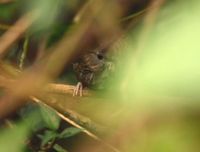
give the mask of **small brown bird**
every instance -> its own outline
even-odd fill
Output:
[[[106,59],[104,55],[101,51],[95,51],[84,54],[83,56],[81,56],[77,62],[73,64],[73,70],[75,71],[78,81],[79,81],[75,90],[74,91],[73,96],[77,96],[78,95],[82,96],[82,91],[83,87],[89,87],[87,88],[97,87],[101,86],[102,81],[104,81],[108,76],[109,71],[111,71],[113,70],[113,66],[112,62],[110,62],[106,61]]]

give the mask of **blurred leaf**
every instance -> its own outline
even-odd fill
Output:
[[[41,31],[46,30],[50,28],[55,24],[57,23],[56,18],[60,12],[61,11],[60,8],[62,6],[63,0],[47,0],[49,1],[43,0],[33,0],[27,3],[26,1],[26,5],[27,5],[25,9],[28,11],[33,10],[37,10],[37,11],[40,15],[40,16],[34,25],[34,29],[30,29],[33,30],[34,32],[38,31]],[[37,31],[34,31],[35,30]]]
[[[25,124],[22,124],[17,127],[13,129],[9,129],[3,130],[0,131],[1,136],[0,139],[0,151],[5,152],[9,152],[13,151],[17,152],[21,152],[24,147],[25,149],[25,146],[24,141],[26,140],[29,133],[29,130]]]
[[[150,103],[149,97],[164,97],[168,96],[173,97],[189,97],[200,98],[199,93],[200,85],[198,85],[200,80],[200,65],[199,58],[200,54],[199,51],[200,47],[199,43],[200,33],[199,27],[200,23],[197,19],[200,13],[199,5],[199,1],[195,0],[190,1],[183,1],[177,0],[161,9],[152,28],[146,33],[145,37],[146,41],[139,42],[140,47],[134,47],[138,44],[133,44],[134,40],[135,34],[129,39],[129,45],[124,47],[123,50],[128,52],[127,58],[121,59],[125,62],[124,68],[126,72],[122,73],[119,73],[119,77],[123,79],[119,88],[121,91],[120,95],[128,102],[134,103],[135,108],[136,101],[135,98],[140,98],[144,99],[152,105],[153,99]],[[149,103],[140,102],[138,99],[138,104],[144,105]],[[155,102],[155,104],[160,104],[164,100],[160,100],[161,102]]]
[[[6,21],[10,21],[14,16],[15,14],[16,16],[16,10],[18,6],[17,2],[12,2],[14,3],[2,4],[0,6],[0,19]]]
[[[60,123],[61,119],[60,118],[56,113],[55,111],[46,106],[41,106],[41,113],[44,121],[49,129],[56,130],[59,128]]]
[[[81,132],[81,129],[73,127],[68,127],[70,128],[67,128],[60,133],[59,138],[67,138],[75,135]]]
[[[38,135],[38,137],[42,140],[41,145],[42,146],[46,145],[48,142],[53,141],[55,140],[58,135],[57,132],[49,130],[46,130],[44,134],[45,135]]]
[[[0,130],[0,151],[3,152],[22,152],[22,150],[26,147],[25,142],[30,134],[33,126],[32,125],[33,123],[30,124],[29,122],[33,122],[36,124],[38,123],[38,119],[40,118],[37,118],[34,112],[28,115],[30,116],[27,116],[27,119],[20,122],[16,124],[13,128],[3,129]],[[28,120],[30,121],[27,121]]]
[[[167,122],[167,124],[165,119],[165,123],[161,122],[156,125],[157,126],[147,128],[141,131],[139,136],[137,136],[137,140],[134,142],[130,142],[129,145],[130,147],[127,146],[125,151],[131,152],[133,151],[144,152],[148,151],[149,152],[197,152],[199,151],[199,146],[198,142],[200,138],[199,129],[199,123],[188,123],[188,121],[182,122],[178,119],[179,123],[175,122]],[[131,136],[135,137],[135,134]]]
[[[64,148],[57,144],[56,144],[52,147],[58,152],[68,152],[68,151],[64,149]]]

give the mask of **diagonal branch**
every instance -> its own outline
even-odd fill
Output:
[[[6,34],[3,34],[0,38],[0,57],[2,57],[13,43],[19,38],[20,38],[21,35],[23,35],[36,19],[38,15],[39,14],[37,14],[33,12],[29,13],[20,18],[15,24],[8,29],[9,30],[4,33]]]

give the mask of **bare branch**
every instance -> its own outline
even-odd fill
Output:
[[[18,20],[14,25],[10,27],[8,31],[3,35],[0,38],[0,57],[2,57],[5,53],[8,48],[23,34],[25,33],[25,32],[32,24],[37,17],[38,14],[32,12],[30,13],[25,15]]]

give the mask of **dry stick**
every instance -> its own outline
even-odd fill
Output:
[[[17,81],[13,78],[18,78],[22,73],[22,71],[16,68],[11,65],[0,62],[0,87],[8,88],[9,90],[9,87],[13,87],[12,84],[13,83]],[[64,94],[68,94],[72,95],[74,90],[76,87],[77,86],[66,84],[48,83],[47,85],[43,87],[44,91],[48,93]],[[86,90],[88,89],[83,89],[83,92],[84,96],[90,96],[92,95],[92,91]]]
[[[34,94],[45,84],[57,76],[66,64],[66,63],[69,64],[71,58],[75,56],[76,54],[75,50],[77,49],[77,45],[79,44],[83,45],[84,41],[82,41],[82,37],[83,39],[87,33],[88,29],[92,24],[93,22],[93,18],[97,15],[96,11],[92,12],[88,12],[90,16],[83,21],[85,22],[82,22],[76,26],[74,30],[69,33],[66,33],[66,34],[54,47],[50,48],[49,52],[53,52],[50,55],[39,63],[35,63],[33,66],[29,68],[30,69],[22,74],[21,73],[21,78],[17,82],[13,84],[13,86],[11,90],[12,94],[8,94],[1,98],[0,104],[4,103],[5,104],[7,103],[11,105],[6,105],[11,108],[7,110],[7,112],[4,108],[2,112],[0,109],[0,116],[2,117],[9,113],[14,109],[18,107],[24,103],[21,102],[17,103],[17,99],[18,101],[22,101],[18,99],[31,95],[29,94]],[[4,44],[4,49],[0,48],[0,54],[2,49],[4,52],[5,50],[8,46]],[[11,32],[12,27],[8,32],[8,33],[12,33]],[[9,102],[7,101],[5,100],[9,100]],[[106,11],[109,12],[109,10]],[[1,105],[0,108],[2,108]],[[17,88],[19,89],[14,89]]]
[[[49,99],[48,97],[46,100],[46,96],[40,96],[42,97],[38,97],[37,96],[38,100],[41,100],[46,104],[57,111],[64,114],[66,116],[71,120],[72,120],[83,127],[93,131],[94,132],[99,134],[103,132],[105,128],[93,122],[88,118],[79,114],[79,113],[73,111],[66,108],[68,107],[64,106],[57,101]],[[72,97],[72,90],[76,87],[71,85],[53,84],[54,83],[47,85],[47,87],[45,87],[44,93],[49,92],[53,93],[66,94],[70,94]],[[16,80],[6,79],[5,77],[1,76],[0,77],[0,87],[6,88],[6,89],[10,90],[12,85]],[[29,97],[32,99],[33,98],[35,99],[36,97]],[[7,109],[7,107],[3,107],[6,109]],[[75,98],[74,96],[73,98]]]
[[[72,96],[74,89],[77,87],[73,85],[60,84],[50,83],[52,84],[48,84],[46,88],[45,86],[45,91],[52,93],[65,94],[71,94]],[[84,96],[91,96],[91,91],[84,89],[83,88],[83,92]]]
[[[12,26],[4,24],[0,23],[0,30],[7,30]]]
[[[44,91],[49,93],[64,94],[68,94],[72,95],[73,94],[73,90],[77,87],[73,85],[63,84],[50,83],[48,84],[44,87]],[[9,88],[13,85],[11,84],[17,81],[15,80],[6,78],[2,76],[0,76],[0,87],[5,87],[3,88],[11,89]],[[89,90],[85,90],[84,88],[83,92],[84,96],[92,96],[92,94]]]
[[[144,12],[145,14],[147,10],[148,12],[148,8],[146,8],[142,10],[132,14],[121,19],[120,22],[122,22],[126,21],[131,20],[139,16],[144,14]]]
[[[75,112],[69,110],[65,110],[65,115],[59,112],[53,108],[48,105],[48,102],[46,105],[45,101],[42,101],[38,98],[31,96],[30,95],[30,99],[37,103],[47,106],[49,108],[50,108],[55,111],[58,115],[60,117],[67,122],[76,127],[80,129],[89,136],[98,141],[115,152],[119,152],[119,150],[118,150],[111,145],[105,142],[96,135],[87,129],[90,129],[96,132],[98,132],[100,126],[94,123],[87,118],[75,113]],[[62,89],[59,88],[60,85],[55,84],[56,87],[54,89],[54,84],[50,84],[51,89],[49,90],[62,90],[61,94],[62,93],[66,92],[69,88],[70,91],[73,87],[74,86],[61,85],[61,87]],[[16,80],[9,80],[3,77],[0,77],[0,86],[3,87],[7,88]],[[71,118],[69,118],[65,116],[66,114],[70,117]],[[65,88],[65,91],[63,92],[62,88]],[[88,121],[85,121],[86,120]],[[85,124],[87,125],[84,125]]]
[[[48,39],[50,34],[51,33],[45,34],[44,33],[44,37],[43,35],[42,38],[38,47],[37,53],[38,52],[36,57],[36,61],[34,62],[37,62],[41,60],[45,55],[45,51],[47,48]]]
[[[46,105],[45,101],[42,101],[38,98],[31,96],[30,95],[30,99],[37,103],[41,104],[50,108],[55,111],[58,115],[60,117],[67,122],[76,127],[80,129],[86,134],[92,138],[98,141],[110,149],[114,152],[119,152],[119,150],[118,150],[111,145],[105,142],[99,137],[90,131],[88,129],[92,130],[96,132],[102,132],[98,130],[100,126],[94,123],[90,120],[87,118],[75,113],[75,112],[67,110],[65,110],[65,114],[63,114],[60,112],[59,112],[47,104]],[[56,87],[54,89],[54,84],[50,84],[51,89],[49,90],[60,90],[62,91],[58,93],[64,93],[67,92],[76,86],[73,86],[61,85],[61,88],[59,87],[60,85],[55,84]],[[7,84],[9,84],[13,82],[12,80],[8,80],[4,78],[0,77],[0,82],[2,81],[5,83],[0,83],[0,86],[3,87],[8,87]],[[71,118],[69,118],[64,115],[67,115]],[[64,89],[65,87],[64,92],[63,91],[63,87]],[[86,120],[88,121],[85,121]],[[84,125],[85,124],[87,125]]]
[[[0,37],[0,57],[1,57],[5,54],[7,49],[24,33],[25,33],[25,32],[32,24],[35,20],[37,17],[39,15],[33,12],[32,12],[30,13],[29,13],[20,18],[14,25],[10,27],[8,31]]]
[[[64,114],[70,119],[90,130],[92,130],[97,133],[103,133],[105,128],[93,122],[88,118],[77,113],[71,110],[67,109],[67,107],[62,105],[59,101],[60,100],[53,100],[50,98],[48,98],[49,95],[53,94],[62,94],[66,95],[68,94],[72,96],[73,90],[74,90],[76,86],[71,85],[61,84],[49,83],[51,84],[48,84],[41,89],[41,94],[42,94],[39,99],[43,101],[49,106]],[[14,83],[16,83],[17,80],[12,79],[8,79],[5,73],[9,73],[7,74],[12,75],[9,71],[4,71],[6,70],[2,69],[0,77],[0,86],[9,90],[12,88]],[[84,89],[83,92],[84,96],[92,96],[92,92]],[[0,107],[0,108],[4,109],[8,109],[7,108],[5,103],[4,107]],[[15,68],[11,67],[10,67],[14,72]],[[20,74],[20,71],[16,76]],[[67,96],[64,97],[67,99]],[[47,96],[45,96],[46,94],[47,92]],[[1,102],[0,105],[2,106]]]
[[[38,98],[32,96],[29,98],[35,102],[45,106],[46,107],[50,108],[52,110],[57,113],[60,117],[74,126],[80,129],[87,134],[93,138],[97,139],[96,138],[96,136],[92,133],[86,129],[84,128],[80,125],[67,117],[63,114],[59,112],[45,103],[46,102],[42,101]]]
[[[49,108],[50,108],[58,114],[58,116],[69,123],[75,127],[76,127],[82,130],[82,132],[83,132],[92,138],[98,141],[110,149],[114,152],[120,152],[120,151],[111,145],[105,142],[100,138],[88,130],[83,127],[72,120],[68,118],[64,115],[52,108],[47,105],[42,101],[39,99],[35,97],[30,97],[31,99],[37,103],[41,104]]]
[[[92,18],[95,14],[91,14],[91,17],[86,20],[80,24],[78,24],[72,32],[66,34],[54,47],[50,48],[49,52],[51,52],[52,53],[39,63],[36,63],[26,71],[22,73],[20,79],[15,83],[13,85],[11,89],[12,94],[7,94],[3,97],[0,99],[0,117],[3,117],[21,105],[24,104],[20,99],[28,96],[31,94],[35,95],[33,94],[37,93],[40,88],[45,84],[58,75],[65,65],[66,61],[69,64],[71,58],[76,54],[75,50],[77,49],[77,45],[79,44],[83,44],[82,38],[87,34],[88,29],[92,24]],[[9,108],[6,110],[1,108],[4,108],[1,106],[5,106],[6,103]],[[3,51],[5,50],[4,48]]]
[[[22,77],[17,83],[13,84],[13,86],[11,90],[12,94],[8,94],[3,98],[1,98],[1,102],[0,103],[6,104],[7,103],[7,107],[11,108],[6,111],[0,106],[1,110],[0,111],[0,116],[2,117],[11,112],[14,108],[18,107],[24,103],[19,102],[21,98],[28,96],[31,94],[35,94],[40,87],[47,82],[58,75],[58,74],[64,66],[64,63],[69,62],[70,57],[76,53],[72,52],[74,51],[81,40],[86,33],[88,29],[89,25],[91,25],[92,19],[92,15],[95,16],[95,13],[94,15],[92,14],[90,18],[82,23],[77,29],[73,31],[72,35],[64,36],[64,37],[53,50],[52,53],[47,60],[44,60],[45,64],[35,65],[29,71],[22,74]],[[11,104],[10,107],[8,104]],[[18,88],[17,90],[14,88]]]
[[[76,44],[81,41],[80,40],[85,33],[86,29],[90,23],[89,21],[87,22],[82,24],[82,26],[79,26],[74,32],[69,35],[66,35],[53,49],[52,54],[45,59],[40,63],[39,64],[35,63],[30,69],[22,73],[20,78],[18,79],[20,80],[13,84],[9,94],[8,93],[0,99],[0,118],[4,117],[25,103],[22,101],[21,99],[30,95],[30,94],[34,94],[38,92],[39,89],[49,81],[55,77],[56,77],[59,72],[64,67],[64,63],[69,60],[70,56],[73,52],[73,51],[76,47]],[[66,46],[68,46],[68,51],[66,51]],[[7,106],[7,109],[3,108]]]
[[[45,60],[43,60],[45,64],[35,64],[29,71],[22,74],[22,79],[13,85],[12,89],[13,97],[11,95],[7,95],[8,100],[12,101],[12,103],[10,107],[12,110],[16,105],[16,107],[24,103],[21,103],[13,102],[14,101],[21,98],[22,97],[28,96],[30,94],[34,94],[38,88],[40,88],[42,85],[58,75],[58,74],[64,66],[67,61],[69,61],[70,57],[76,53],[72,52],[76,49],[77,44],[81,43],[81,38],[83,38],[83,35],[87,34],[87,31],[90,24],[91,26],[92,20],[91,20],[96,14],[97,13],[93,13],[90,18],[87,18],[82,24],[78,25],[78,28],[71,33],[71,35],[64,36],[64,38],[54,47],[52,52],[54,52]],[[0,42],[0,54],[2,53],[1,52],[5,52],[6,48],[17,38],[15,32],[13,35],[15,36],[12,36],[11,41],[7,42],[3,43],[6,37],[8,37],[10,32],[10,35],[14,29],[23,23],[22,21],[25,21],[23,26],[21,27],[28,27],[29,24],[30,26],[30,19],[25,16],[16,23],[16,25],[9,29],[2,38],[4,38]],[[5,111],[3,112],[2,110],[1,114],[4,115],[10,111]],[[5,96],[2,100],[6,100]],[[27,28],[21,28],[25,30]],[[3,42],[2,47],[1,44]],[[18,34],[19,36],[19,31]],[[19,89],[14,89],[17,88]]]

